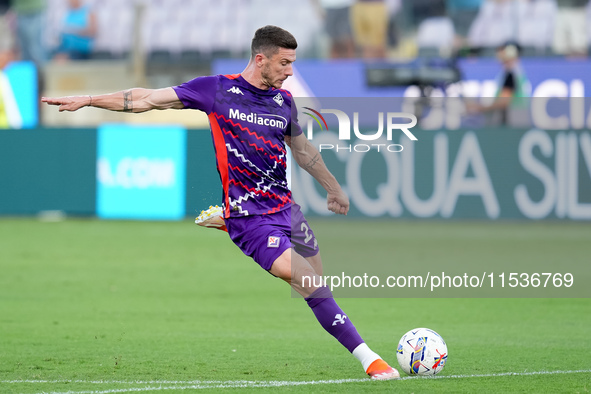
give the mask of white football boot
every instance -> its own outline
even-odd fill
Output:
[[[208,210],[201,211],[200,215],[195,219],[195,223],[200,226],[211,228],[215,228],[223,231],[227,231],[223,216],[222,208],[217,205],[215,206],[210,206]]]

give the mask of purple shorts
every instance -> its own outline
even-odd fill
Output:
[[[292,207],[276,213],[225,219],[226,225],[230,238],[246,255],[251,257],[265,270],[270,270],[276,259],[288,249],[292,248],[303,257],[310,257],[316,255],[319,251],[317,241],[314,234],[303,215],[298,204],[293,203]]]

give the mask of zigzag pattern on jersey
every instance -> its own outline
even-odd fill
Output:
[[[249,215],[249,211],[247,210],[242,209],[242,207],[238,205],[237,205],[239,212],[244,215],[247,216]]]
[[[283,158],[284,154],[283,154],[279,157],[275,155],[269,155],[266,150],[251,142],[242,140],[230,130],[225,129],[227,128],[222,128],[222,130],[226,135],[230,135],[232,138],[237,139],[241,142],[245,144],[249,145],[255,148],[255,150],[260,151],[265,155],[272,159],[273,159],[280,164],[285,168],[287,167],[287,163],[286,162]]]
[[[264,191],[257,188],[251,188],[241,182],[237,181],[233,179],[230,179],[229,183],[234,185],[239,186],[252,193],[274,199],[279,200],[285,203],[291,201],[290,194],[289,192],[286,196],[279,195],[272,192]]]
[[[274,169],[269,169],[266,173],[261,170],[249,160],[242,154],[237,151],[237,149],[233,148],[227,142],[226,146],[229,152],[234,154],[234,156],[238,158],[243,162],[253,168],[254,168],[265,175],[260,181],[256,183],[257,187],[253,190],[258,190],[264,193],[269,191],[274,184],[273,180],[269,177],[269,173]],[[248,215],[247,211],[243,211],[240,207],[243,201],[247,201],[250,197],[255,198],[256,194],[258,194],[253,191],[251,191],[241,196],[236,199],[229,198],[230,205],[239,208],[240,212],[244,212]],[[268,185],[264,185],[266,178],[272,182]],[[286,187],[288,185],[281,183],[282,186]],[[289,196],[291,196],[291,192],[289,192]]]
[[[232,147],[229,143],[226,143],[226,147],[229,153],[233,153],[235,157],[239,159],[245,164],[259,172],[258,176],[264,179],[265,178],[273,183],[277,183],[274,179],[268,175],[277,168],[278,161],[274,161],[273,167],[266,171],[262,170],[243,155],[243,154],[239,153],[237,149]],[[287,187],[286,181],[279,183],[282,187]]]
[[[226,143],[226,147],[229,152],[234,154],[234,156],[240,159],[243,163],[247,164],[252,168],[256,170],[261,173],[265,173],[253,163],[244,156],[243,154],[239,153],[237,149],[231,147],[230,143]]]
[[[250,188],[242,183],[231,179],[229,183],[243,188],[250,192],[245,195],[247,200],[248,196],[252,196],[255,194],[282,201],[277,206],[267,211],[266,214],[270,214],[278,212],[286,205],[292,203],[291,192],[290,192],[285,196],[281,196],[271,192],[262,191],[255,188]],[[237,205],[241,213],[248,215],[248,211],[241,209],[240,205]],[[245,196],[242,196],[238,199],[240,199]]]
[[[277,162],[275,162],[274,167],[266,171],[267,172],[263,171],[259,168],[253,163],[244,156],[243,154],[239,153],[237,149],[231,147],[230,144],[226,143],[226,147],[228,151],[238,158],[244,163],[249,165],[252,168],[256,169],[260,174],[256,174],[263,179],[257,184],[260,184],[264,183],[264,180],[267,179],[273,184],[278,183],[272,179],[269,175],[270,171],[271,172],[276,168]],[[282,182],[278,184],[284,187],[287,187],[287,182]]]
[[[270,214],[275,213],[280,211],[282,207],[288,204],[289,203],[294,201],[290,199],[290,201],[288,202],[284,202],[280,204],[276,207],[266,212],[266,214]]]
[[[235,127],[239,127],[242,131],[246,131],[249,134],[257,139],[262,141],[266,144],[278,150],[281,154],[285,154],[285,150],[281,145],[275,144],[261,136],[259,136],[256,132],[252,131],[247,127],[242,126],[240,123],[236,123],[231,120],[226,118],[223,114],[218,114],[213,111],[214,116],[219,119],[224,121],[225,123],[230,124]]]
[[[292,200],[284,202],[283,202],[276,207],[271,209],[264,213],[267,214],[272,214],[278,212],[286,205],[294,201]],[[242,209],[242,207],[241,206],[237,206],[238,209],[240,213],[246,215],[244,216],[248,216],[250,211]]]
[[[245,215],[249,215],[248,210],[242,209],[241,204],[250,199],[255,199],[259,196],[270,198],[281,201],[279,205],[266,212],[271,213],[277,212],[286,205],[291,202],[291,192],[286,196],[281,196],[274,193],[270,192],[271,187],[278,183],[269,175],[274,172],[279,164],[286,168],[287,164],[285,159],[286,155],[286,150],[282,147],[269,141],[263,137],[245,127],[226,118],[225,116],[213,113],[216,118],[241,129],[257,139],[279,151],[279,156],[270,154],[264,149],[248,141],[245,141],[231,131],[226,128],[221,128],[224,134],[228,135],[246,145],[253,146],[257,151],[261,151],[270,158],[274,159],[272,168],[263,171],[227,142],[226,147],[229,153],[231,153],[243,163],[259,174],[255,174],[245,168],[241,170],[239,167],[229,165],[230,168],[241,173],[248,173],[256,175],[261,178],[253,189],[233,179],[229,183],[247,190],[245,194],[238,197],[237,199],[229,198],[229,202],[232,207],[238,208],[239,212]],[[286,182],[281,182],[280,186],[287,187]]]
[[[231,164],[228,164],[229,168],[235,171],[237,171],[248,176],[253,176],[261,178],[259,177],[261,176],[244,168],[240,168]]]
[[[274,155],[270,155],[263,150],[263,153],[273,159],[274,159],[273,166],[272,168],[265,172],[264,172],[255,165],[250,160],[246,159],[244,155],[238,152],[237,149],[232,148],[229,143],[226,143],[226,146],[230,152],[231,152],[244,163],[257,170],[261,173],[263,173],[263,177],[267,177],[271,180],[273,179],[269,177],[269,173],[273,171],[277,168],[277,164],[281,164],[286,170],[287,164],[285,158],[286,153],[285,151],[279,156]],[[222,128],[223,134],[229,135],[233,138],[238,140],[243,143],[247,143],[252,146],[255,146],[256,150],[262,149],[248,142],[242,140],[237,136],[229,130]],[[286,184],[281,183],[282,186],[286,186]]]
[[[229,198],[231,206],[239,206],[250,198],[256,198],[256,195],[260,195],[279,200],[284,201],[287,197],[291,201],[291,193],[289,190],[287,196],[281,196],[269,191],[274,184],[272,183],[264,186],[264,179],[256,183],[256,187],[250,188],[242,183],[231,179],[229,184],[233,184],[237,186],[240,186],[248,192],[240,196],[236,199]]]

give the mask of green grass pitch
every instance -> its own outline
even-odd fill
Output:
[[[419,326],[432,327],[446,339],[450,356],[440,378],[377,382],[367,380],[357,361],[319,326],[303,300],[292,298],[289,287],[263,271],[232,244],[225,233],[199,228],[190,222],[132,222],[81,220],[47,223],[29,219],[0,219],[0,393],[105,393],[162,391],[184,393],[199,389],[206,391],[391,392],[419,393],[462,392],[561,392],[582,393],[591,391],[591,299],[449,298],[340,298],[339,303],[371,347],[396,366],[395,347],[402,333]],[[440,258],[442,265],[456,261],[461,240],[470,235],[472,246],[462,248],[462,259],[493,259],[487,248],[492,241],[501,258],[521,258],[525,247],[531,259],[543,259],[553,253],[566,259],[591,262],[591,226],[573,223],[398,222],[393,225],[397,256],[401,260]],[[312,220],[326,261],[338,255],[340,221]],[[356,238],[375,236],[375,224],[358,220]],[[445,233],[448,240],[432,244]]]

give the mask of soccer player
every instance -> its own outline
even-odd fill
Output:
[[[326,167],[319,152],[306,138],[297,122],[297,112],[290,93],[281,89],[283,82],[293,74],[292,64],[296,59],[297,42],[290,33],[276,26],[266,26],[257,30],[252,41],[250,62],[241,74],[199,77],[178,86],[155,90],[136,88],[106,95],[53,98],[41,98],[44,103],[59,106],[59,111],[73,111],[90,106],[108,110],[138,113],[156,109],[197,109],[205,112],[209,118],[219,173],[223,188],[223,217],[229,236],[238,247],[271,274],[287,282],[306,300],[322,327],[332,335],[361,362],[365,372],[373,379],[384,380],[399,378],[399,374],[366,345],[352,323],[335,301],[327,286],[314,287],[314,283],[321,283],[322,263],[314,234],[297,205],[293,202],[286,178],[286,144],[290,146],[295,161],[308,172],[327,190],[327,208],[334,213],[346,215],[349,209],[349,200],[334,177]],[[317,278],[313,280],[303,281],[303,277]]]

